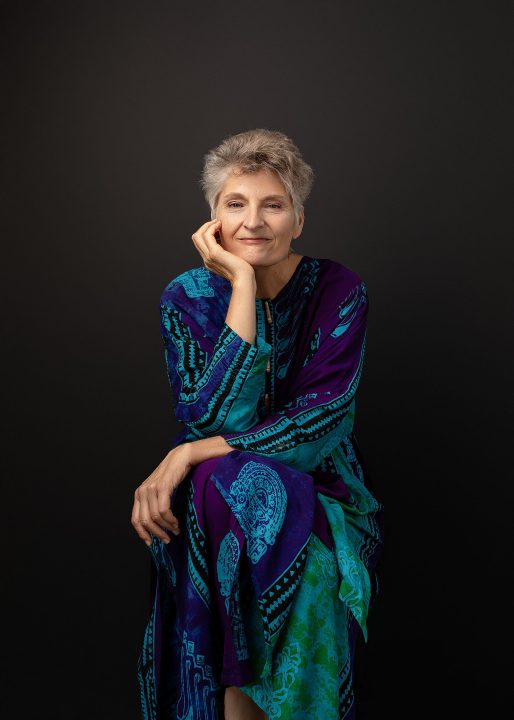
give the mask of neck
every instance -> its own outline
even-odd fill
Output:
[[[273,265],[265,267],[255,267],[254,269],[257,286],[256,294],[256,298],[261,299],[273,299],[291,278],[302,256],[292,251],[287,258]]]

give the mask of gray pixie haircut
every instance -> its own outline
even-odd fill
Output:
[[[211,219],[214,219],[220,193],[227,178],[234,171],[239,174],[253,173],[263,169],[274,171],[279,177],[291,198],[296,222],[298,223],[301,209],[310,193],[314,178],[314,171],[303,159],[298,148],[291,139],[281,132],[262,128],[256,128],[227,137],[216,147],[210,150],[204,157],[204,163],[200,183],[206,199],[211,209]]]

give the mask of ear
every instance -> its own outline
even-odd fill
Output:
[[[298,223],[295,226],[294,234],[293,235],[293,239],[297,239],[300,236],[303,229],[304,222],[305,218],[304,211],[304,206],[302,206],[300,211]]]

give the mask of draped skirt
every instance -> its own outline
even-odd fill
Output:
[[[378,589],[374,569],[382,543],[377,518],[381,506],[360,482],[345,484],[342,475],[324,481],[268,458],[236,450],[220,458],[214,458],[195,466],[174,493],[170,503],[182,529],[178,536],[171,535],[169,545],[152,535],[151,609],[137,665],[143,720],[222,720],[224,716],[224,691],[227,686],[239,686],[271,719],[353,720],[356,712],[353,683],[355,644],[360,631],[366,640],[366,615]]]

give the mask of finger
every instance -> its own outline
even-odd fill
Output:
[[[131,522],[136,531],[139,536],[147,545],[151,545],[152,541],[151,537],[144,527],[141,523],[140,518],[140,501],[136,498],[134,502],[131,518]]]
[[[161,491],[158,496],[159,510],[160,516],[169,522],[171,526],[172,531],[176,534],[180,531],[178,520],[173,514],[170,507],[170,496],[168,491]]]
[[[204,260],[208,258],[208,249],[204,238],[196,234],[192,236],[193,243],[200,254]]]
[[[226,252],[222,246],[218,241],[215,235],[216,232],[221,229],[221,223],[217,226],[215,225],[205,231],[202,235],[201,239],[204,249],[203,251],[209,261],[215,265],[219,264],[221,256]]]
[[[150,515],[151,519],[161,527],[164,527],[172,530],[174,526],[166,519],[161,516],[159,505],[159,500],[158,491],[154,492],[148,492],[148,498]]]
[[[141,523],[145,528],[146,530],[152,532],[157,537],[168,543],[170,539],[163,529],[152,520],[150,512],[149,500],[148,496],[151,489],[147,488],[140,488],[140,501],[141,505],[140,514],[140,519]]]
[[[199,227],[192,236],[201,234],[204,232],[211,226],[221,222],[220,220],[216,219],[208,221]]]
[[[212,227],[211,231],[206,231],[203,236],[204,241],[207,253],[212,257],[219,256],[220,254],[220,248],[223,250],[222,246],[217,242],[217,238],[215,236],[216,229]]]
[[[221,220],[214,220],[209,223],[207,223],[199,228],[193,233],[191,237],[193,241],[197,240],[203,240],[207,236],[214,238],[215,233],[219,231],[221,224]]]

